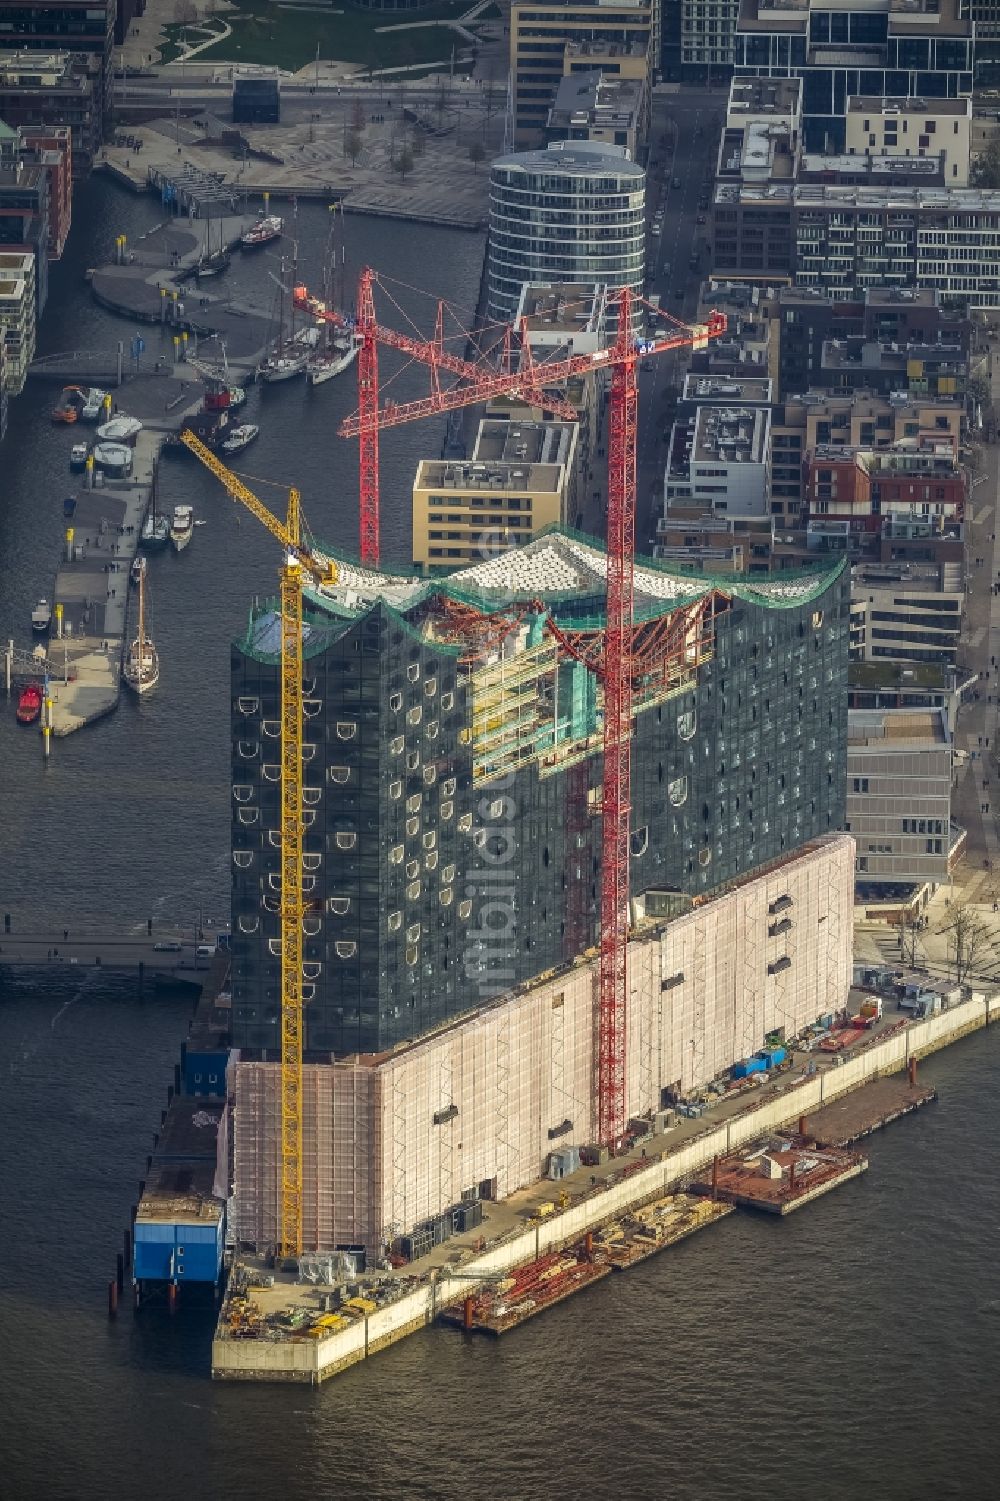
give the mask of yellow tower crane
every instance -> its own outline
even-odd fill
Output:
[[[242,503],[283,546],[285,558],[281,576],[281,875],[280,912],[281,970],[281,1190],[279,1240],[282,1257],[298,1257],[302,1250],[302,1213],[303,897],[302,868],[303,838],[303,575],[321,584],[335,584],[338,574],[334,562],[315,556],[301,538],[300,492],[290,489],[286,520],[283,524],[191,431],[181,431],[181,440],[218,479],[232,498]]]

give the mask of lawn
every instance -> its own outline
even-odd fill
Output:
[[[234,28],[232,37],[198,54],[198,60],[269,64],[295,73],[316,58],[318,43],[320,59],[352,62],[377,68],[395,67],[449,59],[452,47],[467,47],[461,35],[439,25],[379,34],[377,27],[396,24],[396,17],[425,21],[455,19],[469,9],[468,0],[451,0],[416,11],[363,11],[346,8],[343,14],[325,15],[317,11],[284,10],[266,0],[242,0],[240,12],[228,12],[226,18]]]

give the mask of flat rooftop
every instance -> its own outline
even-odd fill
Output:
[[[769,405],[772,400],[772,381],[768,379],[748,378],[737,380],[727,376],[688,373],[684,379],[683,400],[700,402],[713,401],[732,403]]]
[[[509,421],[486,417],[480,423],[472,456],[472,464],[508,464],[523,468],[526,461],[530,466],[564,465],[569,462],[575,445],[576,427],[575,423],[552,421]]]
[[[921,97],[854,95],[847,99],[847,113],[860,113],[876,115],[908,114],[926,116],[972,116],[972,97],[956,98],[927,98]]]
[[[716,460],[723,463],[763,463],[765,459],[768,427],[767,413],[759,407],[741,406],[728,407],[711,405],[698,408],[696,417],[691,452],[691,460],[701,462]]]
[[[161,1166],[172,1161],[210,1160],[214,1164],[216,1160],[219,1130],[226,1106],[223,1098],[176,1096],[171,1100],[154,1152],[154,1161]]]
[[[949,740],[945,709],[935,709],[848,710],[848,745],[876,746],[888,741],[895,745],[918,743],[948,744]]]
[[[606,310],[607,288],[602,284],[560,283],[527,283],[523,285],[515,321],[526,320],[529,331],[574,334],[599,331]]]
[[[414,482],[414,490],[441,490],[443,502],[447,504],[449,492],[457,498],[466,493],[480,494],[501,491],[557,494],[564,477],[564,465],[531,463],[524,458],[516,462],[502,462],[425,460],[420,462]]]
[[[749,114],[785,117],[797,115],[801,109],[802,78],[765,79],[761,78],[735,78],[731,81],[727,112],[729,117],[737,117]],[[730,122],[739,125],[740,119],[736,118]]]
[[[216,1225],[222,1216],[225,1204],[212,1193],[216,1170],[214,1162],[197,1161],[188,1163],[153,1164],[146,1177],[146,1185],[137,1208],[136,1223],[184,1223],[197,1222]]]
[[[908,178],[932,180],[943,176],[943,168],[940,154],[924,157],[917,157],[894,153],[876,155],[803,153],[800,171],[802,177],[830,173],[840,176],[863,173],[870,177],[884,176],[901,179]]]
[[[587,72],[575,72],[561,78],[548,118],[548,128],[582,128],[626,130],[633,127],[642,105],[643,86],[640,80],[621,79],[604,75],[599,69]]]
[[[951,689],[954,681],[954,669],[946,663],[905,664],[887,661],[851,661],[848,666],[848,680],[850,688],[867,689],[889,688],[937,690],[944,691]]]
[[[900,184],[843,186],[814,184],[802,184],[793,189],[797,208],[850,206],[861,208],[916,211],[925,210],[945,213],[976,212],[1000,214],[1000,190],[968,188],[925,188],[915,185]]]

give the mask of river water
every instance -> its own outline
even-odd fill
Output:
[[[1000,1296],[994,1259],[1000,1226],[1000,1183],[993,1144],[1000,1031],[964,1042],[925,1065],[941,1101],[871,1141],[872,1171],[782,1224],[738,1215],[626,1275],[612,1278],[496,1343],[439,1329],[411,1339],[320,1389],[214,1386],[207,1378],[212,1316],[194,1309],[104,1317],[105,1290],[189,1015],[177,998],[135,1000],[129,988],[86,974],[79,981],[23,980],[0,987],[0,1131],[2,1135],[0,1278],[0,1499],[85,1501],[340,1497],[566,1501],[577,1496],[787,1501],[995,1497],[994,1399],[1000,1377]],[[107,913],[138,922],[149,912],[184,922],[225,909],[228,889],[228,639],[239,631],[251,596],[274,589],[276,558],[272,541],[192,464],[164,465],[164,503],[188,497],[206,524],[185,554],[153,559],[151,595],[163,676],[154,696],[56,747],[46,768],[34,737],[16,734],[9,711],[0,716],[4,814],[0,850],[0,901],[20,924],[41,913],[60,925]],[[49,593],[61,536],[69,434],[48,424],[52,392],[33,387],[16,403],[0,462],[0,635],[21,639],[34,598]],[[242,466],[262,480],[299,484],[314,532],[349,547],[356,535],[354,452],[331,435],[336,420],[355,403],[350,377],[309,393],[297,383],[263,392],[263,435]],[[56,272],[43,348],[103,347],[131,331],[91,307],[82,277],[124,229],[133,238],[156,219],[156,207],[94,182],[80,198],[70,256]],[[480,244],[473,236],[351,219],[352,255],[470,306],[477,290]],[[403,428],[384,443],[384,553],[407,560],[410,481],[417,456],[437,453],[441,432]],[[299,224],[303,252],[318,260],[326,224],[313,210]],[[262,296],[267,268],[239,270]]]

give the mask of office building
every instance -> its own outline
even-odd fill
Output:
[[[559,141],[597,142],[621,147],[634,161],[639,146],[644,142],[648,126],[648,91],[643,81],[614,78],[596,70],[588,73],[574,73],[564,76],[560,82],[546,122],[545,137],[548,143]]]
[[[951,822],[952,742],[946,709],[942,709],[855,710],[849,711],[848,748],[847,826],[856,843],[856,902],[871,907],[879,903],[887,907],[912,905],[948,878],[964,842],[964,832]]]
[[[523,284],[572,282],[618,288],[627,284],[638,296],[643,290],[645,237],[645,172],[626,157],[621,147],[561,142],[542,150],[502,156],[491,166],[488,262],[488,317],[493,321],[511,321],[517,309]],[[614,324],[614,309],[609,310],[609,319]]]
[[[967,187],[969,183],[972,113],[972,97],[924,99],[918,97],[882,98],[875,96],[853,96],[847,103],[845,147],[847,154],[859,156],[901,155],[905,158],[943,158],[944,186]]]
[[[571,422],[539,422],[486,419],[481,423],[471,461],[425,460],[418,464],[412,496],[412,549],[414,565],[426,571],[448,570],[483,559],[521,543],[551,524],[571,524],[576,518],[576,425]]]
[[[647,91],[653,84],[659,64],[660,42],[660,0],[547,0],[515,0],[510,9],[510,68],[513,90],[513,142],[520,149],[542,144],[546,122],[563,76],[597,68],[605,75],[640,80]],[[592,47],[592,52],[580,52],[580,48]]]
[[[856,97],[915,97],[928,102],[972,96],[974,26],[963,0],[850,0],[844,9],[817,0],[740,0],[734,51],[735,75],[765,78],[801,77],[803,81],[803,136],[807,151],[840,153],[845,151],[849,100]]]
[[[103,136],[102,93],[103,85],[102,63],[99,57],[85,52],[68,51],[64,42],[62,51],[45,53],[31,50],[0,51],[0,119],[13,128],[38,127],[49,131],[69,127],[75,156],[86,165],[90,163],[99,149]],[[0,29],[0,42],[5,37]]]
[[[433,581],[363,570],[343,559],[337,586],[310,592],[305,629],[306,836],[305,1048],[310,1059],[382,1050],[415,1038],[583,952],[596,938],[600,822],[585,811],[598,797],[602,746],[600,683],[564,645],[601,631],[605,558],[599,546],[556,529],[503,554]],[[842,825],[850,584],[841,565],[800,578],[716,586],[637,560],[635,616],[651,621],[691,607],[678,660],[637,662],[632,763],[632,890],[637,898],[654,892],[704,896]],[[273,604],[257,606],[232,656],[233,1045],[271,1051],[279,1045],[279,627]],[[501,932],[495,931],[496,902],[508,913]]]
[[[97,117],[91,124],[96,139],[100,141],[113,109],[112,58],[118,0],[23,0],[22,4],[5,6],[0,13],[0,45],[16,51],[18,70],[24,74],[27,88],[54,88],[54,84],[44,81],[55,59],[68,53],[80,57],[85,76],[93,78],[93,104]],[[83,124],[63,115],[61,119],[49,115],[34,121],[13,120],[0,101],[0,116],[10,123],[65,123],[74,126],[74,144],[80,154],[91,156],[93,151],[78,136],[78,127]],[[39,54],[41,83],[31,84],[30,53]]]

